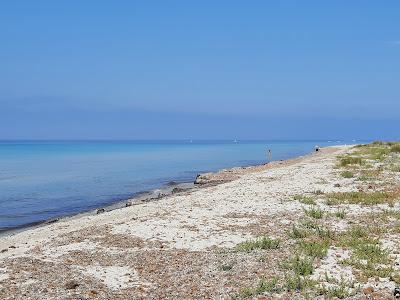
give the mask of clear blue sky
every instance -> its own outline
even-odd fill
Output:
[[[0,10],[0,139],[81,139],[238,138],[242,139],[363,138],[400,138],[400,1],[176,1],[3,1]]]

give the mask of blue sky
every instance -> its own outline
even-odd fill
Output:
[[[400,132],[400,1],[342,1],[325,1],[14,1],[2,2],[0,12],[0,139],[83,139],[238,138],[242,139],[371,138],[399,139]]]

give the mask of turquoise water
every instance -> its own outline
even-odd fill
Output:
[[[137,141],[105,142],[12,142],[2,141],[0,145],[0,231],[22,226],[52,218],[78,213],[113,203],[130,197],[139,192],[159,188],[171,181],[184,182],[193,181],[197,173],[216,170],[227,167],[256,164],[265,162],[267,148],[272,150],[274,160],[284,159],[308,153],[317,145],[328,145],[341,144],[346,142],[300,141],[240,141],[236,143],[232,141],[165,141],[141,142]]]

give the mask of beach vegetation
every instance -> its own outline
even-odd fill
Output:
[[[328,277],[326,273],[325,278],[327,282],[331,283],[330,287],[325,287],[323,284],[319,289],[319,294],[324,295],[325,295],[326,299],[344,299],[352,295],[356,292],[355,285],[354,281],[351,281],[347,280],[343,277],[342,276],[340,280],[338,280],[332,277]]]
[[[268,280],[264,278],[260,280],[257,286],[256,291],[257,294],[261,294],[266,292],[271,293],[278,293],[282,291],[282,290],[278,285],[278,278],[276,277],[274,277]]]
[[[304,220],[300,222],[300,226],[308,230],[316,230],[321,226],[314,220],[313,220],[308,219]]]
[[[305,277],[298,275],[294,274],[286,274],[284,280],[284,289],[288,292],[294,292],[292,291],[302,292],[315,289],[317,282],[313,280],[312,281],[309,277]]]
[[[268,237],[263,236],[256,239],[246,241],[241,243],[236,246],[236,250],[242,252],[250,252],[257,249],[262,250],[278,249],[280,245],[280,240],[278,239],[272,239]]]
[[[228,271],[232,270],[233,266],[234,265],[223,265],[219,268],[223,271]]]
[[[294,224],[289,232],[289,237],[296,239],[301,239],[307,237],[308,233],[307,231],[295,225]]]
[[[400,143],[396,143],[396,144],[391,145],[390,150],[390,152],[395,153],[400,153]]]
[[[231,299],[246,299],[265,293],[278,293],[282,292],[282,288],[279,285],[279,278],[277,277],[272,277],[271,279],[261,278],[258,283],[256,287],[246,287],[241,289],[238,295],[232,297]]]
[[[354,176],[355,175],[351,172],[347,170],[345,172],[344,170],[341,174],[342,177],[347,178],[353,178]]]
[[[239,295],[235,296],[234,296],[231,298],[232,300],[247,299],[251,297],[255,296],[255,290],[253,288],[249,287],[245,287],[240,290]]]
[[[303,254],[312,258],[324,258],[327,254],[327,253],[329,246],[329,240],[325,239],[321,240],[316,240],[304,241],[304,240],[299,243],[299,246],[300,250]]]
[[[350,265],[356,269],[358,269],[363,277],[368,278],[376,276],[381,277],[387,277],[391,275],[394,269],[389,265],[390,263],[389,251],[381,247],[379,240],[375,235],[381,233],[381,231],[376,231],[371,227],[361,226],[353,226],[346,231],[338,235],[336,241],[337,246],[351,249],[351,257],[342,261],[343,264]]]
[[[324,213],[324,211],[319,208],[315,206],[312,206],[312,207],[308,209],[304,209],[304,211],[306,215],[315,219],[321,219],[323,217]]]
[[[364,162],[362,158],[360,157],[349,156],[345,156],[340,158],[339,163],[341,167],[346,167],[350,165],[362,165]]]
[[[338,204],[354,204],[369,205],[373,205],[387,203],[391,202],[395,199],[390,193],[381,191],[369,192],[358,191],[356,192],[336,192],[327,194],[328,203],[329,205]]]
[[[331,239],[334,237],[334,233],[328,228],[321,225],[311,220],[305,220],[296,226],[297,225],[293,225],[291,230],[289,233],[289,237],[296,239],[302,239],[308,237],[313,236],[325,239]]]
[[[395,172],[400,172],[400,165],[393,165],[390,167],[390,171]]]
[[[344,209],[340,209],[335,212],[335,216],[340,219],[345,219],[346,215],[346,213]]]
[[[301,203],[309,205],[314,205],[316,204],[315,200],[311,197],[303,195],[295,195],[294,198],[294,200],[296,200],[300,202]]]
[[[298,255],[295,255],[295,256],[287,260],[282,263],[282,267],[285,269],[290,270],[297,276],[305,276],[312,275],[314,271],[313,262],[313,258],[307,257],[302,257]]]
[[[357,180],[358,181],[373,181],[378,180],[376,179],[378,178],[369,176],[363,175],[362,175],[358,177]]]
[[[321,226],[320,226],[316,229],[316,233],[318,237],[326,239],[333,239],[335,236],[334,232],[328,228]]]

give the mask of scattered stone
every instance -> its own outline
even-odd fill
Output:
[[[73,280],[71,281],[70,281],[65,284],[65,288],[68,289],[76,289],[80,284]]]
[[[174,189],[173,187],[172,194],[174,194],[185,191],[185,189],[177,187],[175,187]]]
[[[105,210],[106,209],[102,208],[97,210],[97,214],[100,214],[105,212]]]
[[[7,249],[2,249],[0,252],[1,253],[7,252],[9,250]]]
[[[400,287],[398,287],[394,289],[394,291],[393,295],[395,299],[400,299]]]
[[[334,184],[334,187],[340,187],[342,186],[338,183]]]
[[[50,220],[46,221],[46,224],[50,224],[55,223],[59,221],[59,218],[57,218]]]

